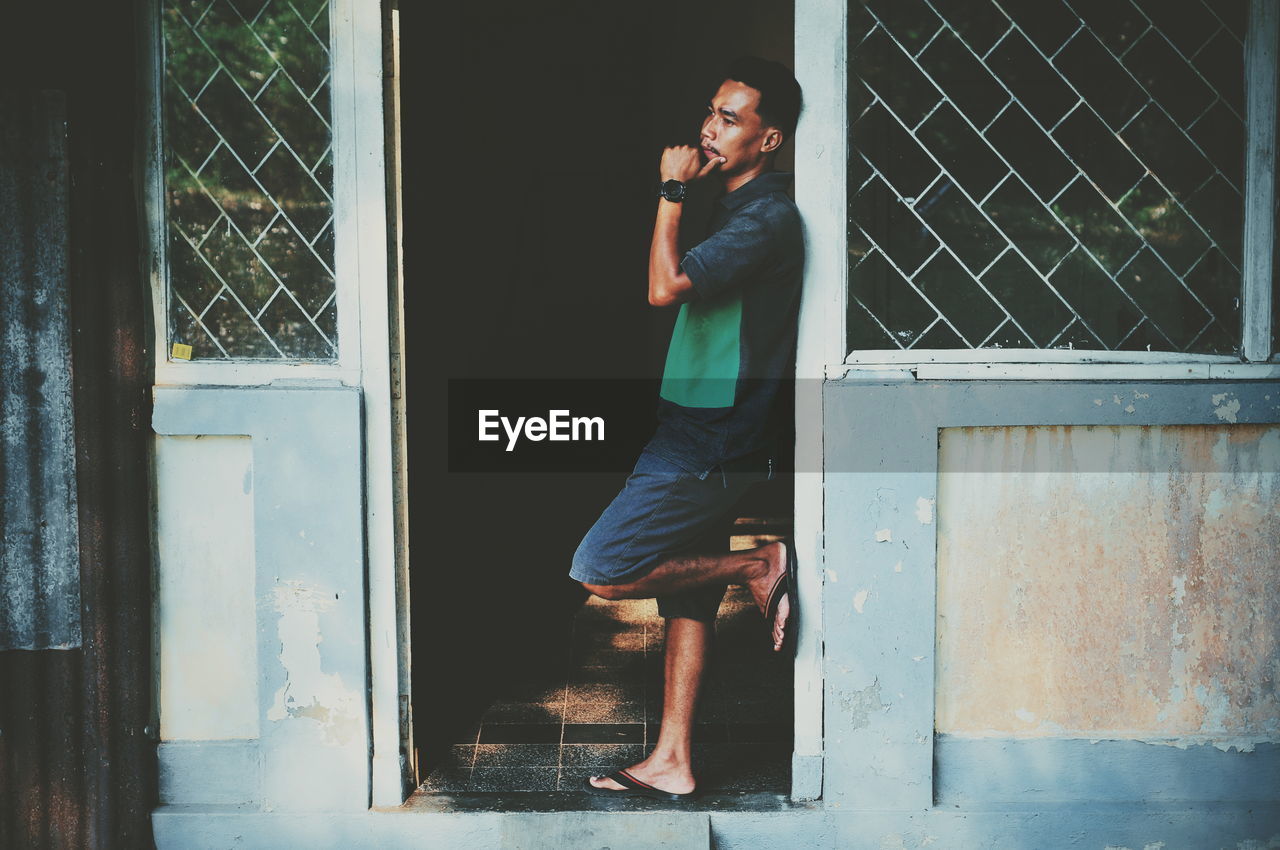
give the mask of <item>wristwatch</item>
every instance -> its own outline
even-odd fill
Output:
[[[659,197],[664,198],[671,202],[680,202],[686,197],[686,183],[675,179],[670,179],[660,183],[659,190]]]

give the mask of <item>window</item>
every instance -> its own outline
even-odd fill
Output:
[[[1158,0],[1011,0],[970,2],[874,0],[850,8],[849,24],[848,284],[846,350],[999,348],[1174,352],[1235,355],[1241,350],[1245,180],[1245,39],[1247,2],[1161,4]]]
[[[332,361],[338,357],[337,308],[334,263],[333,170],[328,0],[164,0],[161,13],[164,49],[164,183],[166,207],[167,321],[172,359],[255,359]]]

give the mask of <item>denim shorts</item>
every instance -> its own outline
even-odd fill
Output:
[[[570,576],[580,582],[599,586],[633,583],[670,558],[682,554],[708,554],[697,546],[706,534],[720,524],[752,483],[772,478],[772,462],[766,469],[726,472],[718,466],[702,477],[644,449],[623,487],[584,537],[574,554]],[[681,617],[713,622],[725,589],[721,585],[678,595],[657,598],[659,614],[666,618]]]

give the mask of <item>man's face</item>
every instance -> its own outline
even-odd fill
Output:
[[[763,124],[756,110],[760,97],[759,91],[738,81],[726,79],[721,85],[708,107],[708,113],[702,125],[700,140],[704,162],[721,155],[727,160],[717,168],[722,173],[739,173],[748,170],[760,162],[767,154],[762,149],[770,133],[778,133],[776,129]]]

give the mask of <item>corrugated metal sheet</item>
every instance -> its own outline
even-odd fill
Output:
[[[0,32],[0,88],[31,93],[50,90],[65,92],[69,180],[69,307],[78,521],[81,645],[79,649],[0,652],[0,848],[92,847],[145,848],[153,845],[148,815],[156,804],[156,765],[151,713],[149,494],[149,388],[153,382],[146,330],[150,308],[146,270],[141,260],[137,165],[139,87],[136,26],[130,4],[69,0],[11,4]],[[0,207],[0,222],[13,218],[17,211]]]
[[[80,598],[68,296],[69,255],[67,135],[63,93],[0,93],[0,210],[0,287],[0,484],[3,500],[0,520],[0,649],[62,649],[80,646]]]

